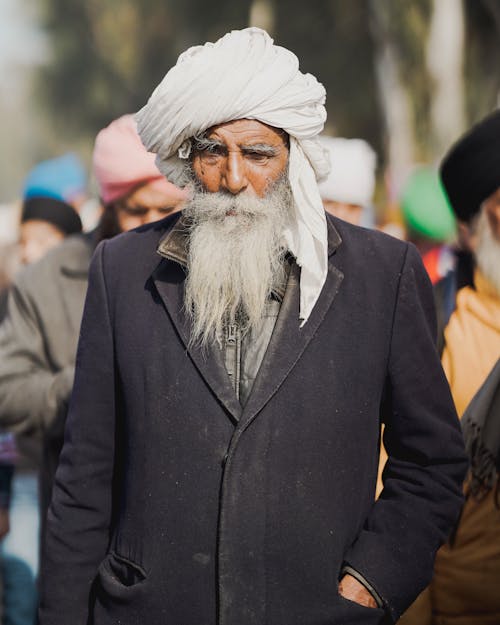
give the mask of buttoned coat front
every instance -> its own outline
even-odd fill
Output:
[[[322,625],[375,624],[396,619],[429,581],[435,553],[458,515],[465,464],[461,433],[434,346],[434,316],[431,288],[415,249],[406,243],[329,218],[329,274],[309,321],[299,327],[299,267],[293,266],[277,323],[250,397],[244,408],[237,402],[218,349],[188,348],[189,322],[183,309],[184,270],[178,262],[158,256],[157,246],[178,216],[122,235],[99,246],[93,260],[78,353],[76,379],[48,523],[42,574],[41,625]],[[384,609],[365,608],[338,596],[338,579],[345,564],[361,574],[383,599]],[[374,504],[381,422],[390,459],[385,472],[385,490]]]

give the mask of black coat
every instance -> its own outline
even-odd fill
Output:
[[[418,254],[413,247],[389,237],[329,219],[329,271],[327,281],[308,322],[299,329],[299,269],[294,266],[272,339],[245,409],[237,401],[218,351],[186,350],[189,328],[183,309],[183,269],[173,261],[160,258],[155,251],[161,236],[174,224],[175,216],[101,244],[94,257],[78,353],[75,385],[49,518],[42,578],[41,625],[119,625],[340,625],[381,623],[384,610],[364,608],[339,597],[336,586],[344,562],[365,576],[385,602],[387,612],[395,619],[430,580],[436,548],[445,540],[462,504],[461,483],[466,467],[462,438],[450,395],[434,346],[435,330],[432,291]],[[382,497],[374,504],[381,420],[385,421],[385,445],[390,455]]]

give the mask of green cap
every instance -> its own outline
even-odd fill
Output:
[[[401,199],[401,208],[403,216],[408,228],[418,234],[439,241],[448,241],[453,238],[456,233],[456,222],[455,217],[437,172],[427,167],[421,167],[413,172],[404,188]]]

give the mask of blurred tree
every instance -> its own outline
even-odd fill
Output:
[[[429,74],[432,95],[430,112],[431,130],[430,136],[433,141],[433,153],[441,156],[451,144],[465,130],[464,59],[465,54],[464,39],[464,12],[462,0],[433,0],[433,8],[430,23],[430,30],[426,50],[426,62]]]
[[[500,0],[465,0],[466,26],[466,66],[465,71],[467,88],[466,93],[467,116],[469,123],[477,121],[494,108],[500,106]]]
[[[426,99],[425,80],[417,73],[422,71],[422,61],[419,57],[419,46],[415,44],[415,36],[408,37],[408,19],[401,10],[401,5],[396,6],[371,0],[369,4],[371,32],[375,42],[375,56],[374,60],[378,91],[383,113],[383,121],[382,125],[386,147],[386,164],[390,175],[386,176],[389,199],[394,200],[398,195],[402,182],[415,158],[414,149],[415,137],[414,126],[423,124]],[[404,79],[415,67],[417,71],[413,91],[417,93],[412,96],[408,84]],[[423,20],[421,14],[416,14],[414,5],[412,22],[414,30],[421,30]],[[415,23],[419,25],[419,29],[415,29]]]
[[[229,0],[220,0],[217,9],[201,0],[143,0],[139,3],[131,0],[43,0],[46,30],[52,42],[52,61],[40,71],[39,90],[59,133],[75,137],[86,135],[93,136],[97,130],[114,118],[124,113],[135,111],[145,103],[152,90],[175,61],[178,54],[188,46],[219,37],[230,28],[241,28],[247,25],[251,0],[236,3]]]
[[[346,2],[335,0],[317,0],[313,3],[304,4],[303,0],[274,0],[274,32],[277,42],[293,50],[299,56],[302,71],[313,72],[326,87],[328,117],[327,128],[328,132],[350,137],[359,136],[365,138],[381,152],[380,113],[373,63],[375,49],[370,30],[367,0],[353,0]]]
[[[500,0],[316,0],[307,4],[302,0],[221,0],[210,4],[200,0],[43,0],[46,30],[52,42],[52,60],[40,74],[40,93],[59,136],[85,140],[90,144],[96,131],[118,115],[139,109],[181,51],[192,45],[215,39],[231,29],[244,27],[250,22],[270,29],[277,43],[293,49],[301,61],[301,70],[313,72],[327,88],[328,132],[343,136],[366,138],[377,150],[382,168],[388,166],[392,175],[392,195],[396,196],[407,170],[414,162],[435,160],[467,124],[486,114],[496,105],[500,86]]]

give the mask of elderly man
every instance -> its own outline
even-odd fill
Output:
[[[74,624],[227,625],[372,624],[395,620],[429,579],[435,554],[459,512],[465,463],[458,423],[434,346],[432,294],[417,252],[406,244],[325,216],[315,179],[329,172],[325,156],[316,139],[325,119],[324,88],[311,76],[300,73],[295,55],[275,45],[264,31],[249,28],[184,52],[137,117],[141,137],[168,178],[186,184],[192,193],[181,217],[170,218],[103,243],[94,256],[80,342],[75,386],[48,524],[40,618],[42,625]],[[380,422],[386,422],[385,443],[390,452],[383,496],[374,504]]]
[[[483,383],[500,356],[500,109],[477,124],[452,147],[441,164],[441,177],[462,231],[462,238],[466,237],[475,260],[474,287],[466,286],[458,291],[455,310],[450,319],[445,331],[445,345],[443,353],[443,365],[449,381],[457,410],[461,416],[472,398]]]
[[[454,211],[473,252],[475,261],[474,285],[461,288],[457,293],[455,309],[444,332],[445,343],[442,360],[458,413],[465,418],[465,429],[469,431],[472,472],[472,479],[467,481],[466,489],[468,497],[452,542],[444,546],[438,553],[433,581],[430,588],[408,612],[404,619],[405,625],[443,624],[489,625],[500,622],[500,597],[497,589],[500,576],[500,524],[498,468],[500,464],[500,419],[498,402],[478,411],[477,399],[471,402],[479,390],[479,398],[490,395],[498,383],[498,367],[486,387],[480,390],[500,358],[500,112],[498,110],[474,126],[451,147],[441,166],[441,176]]]

